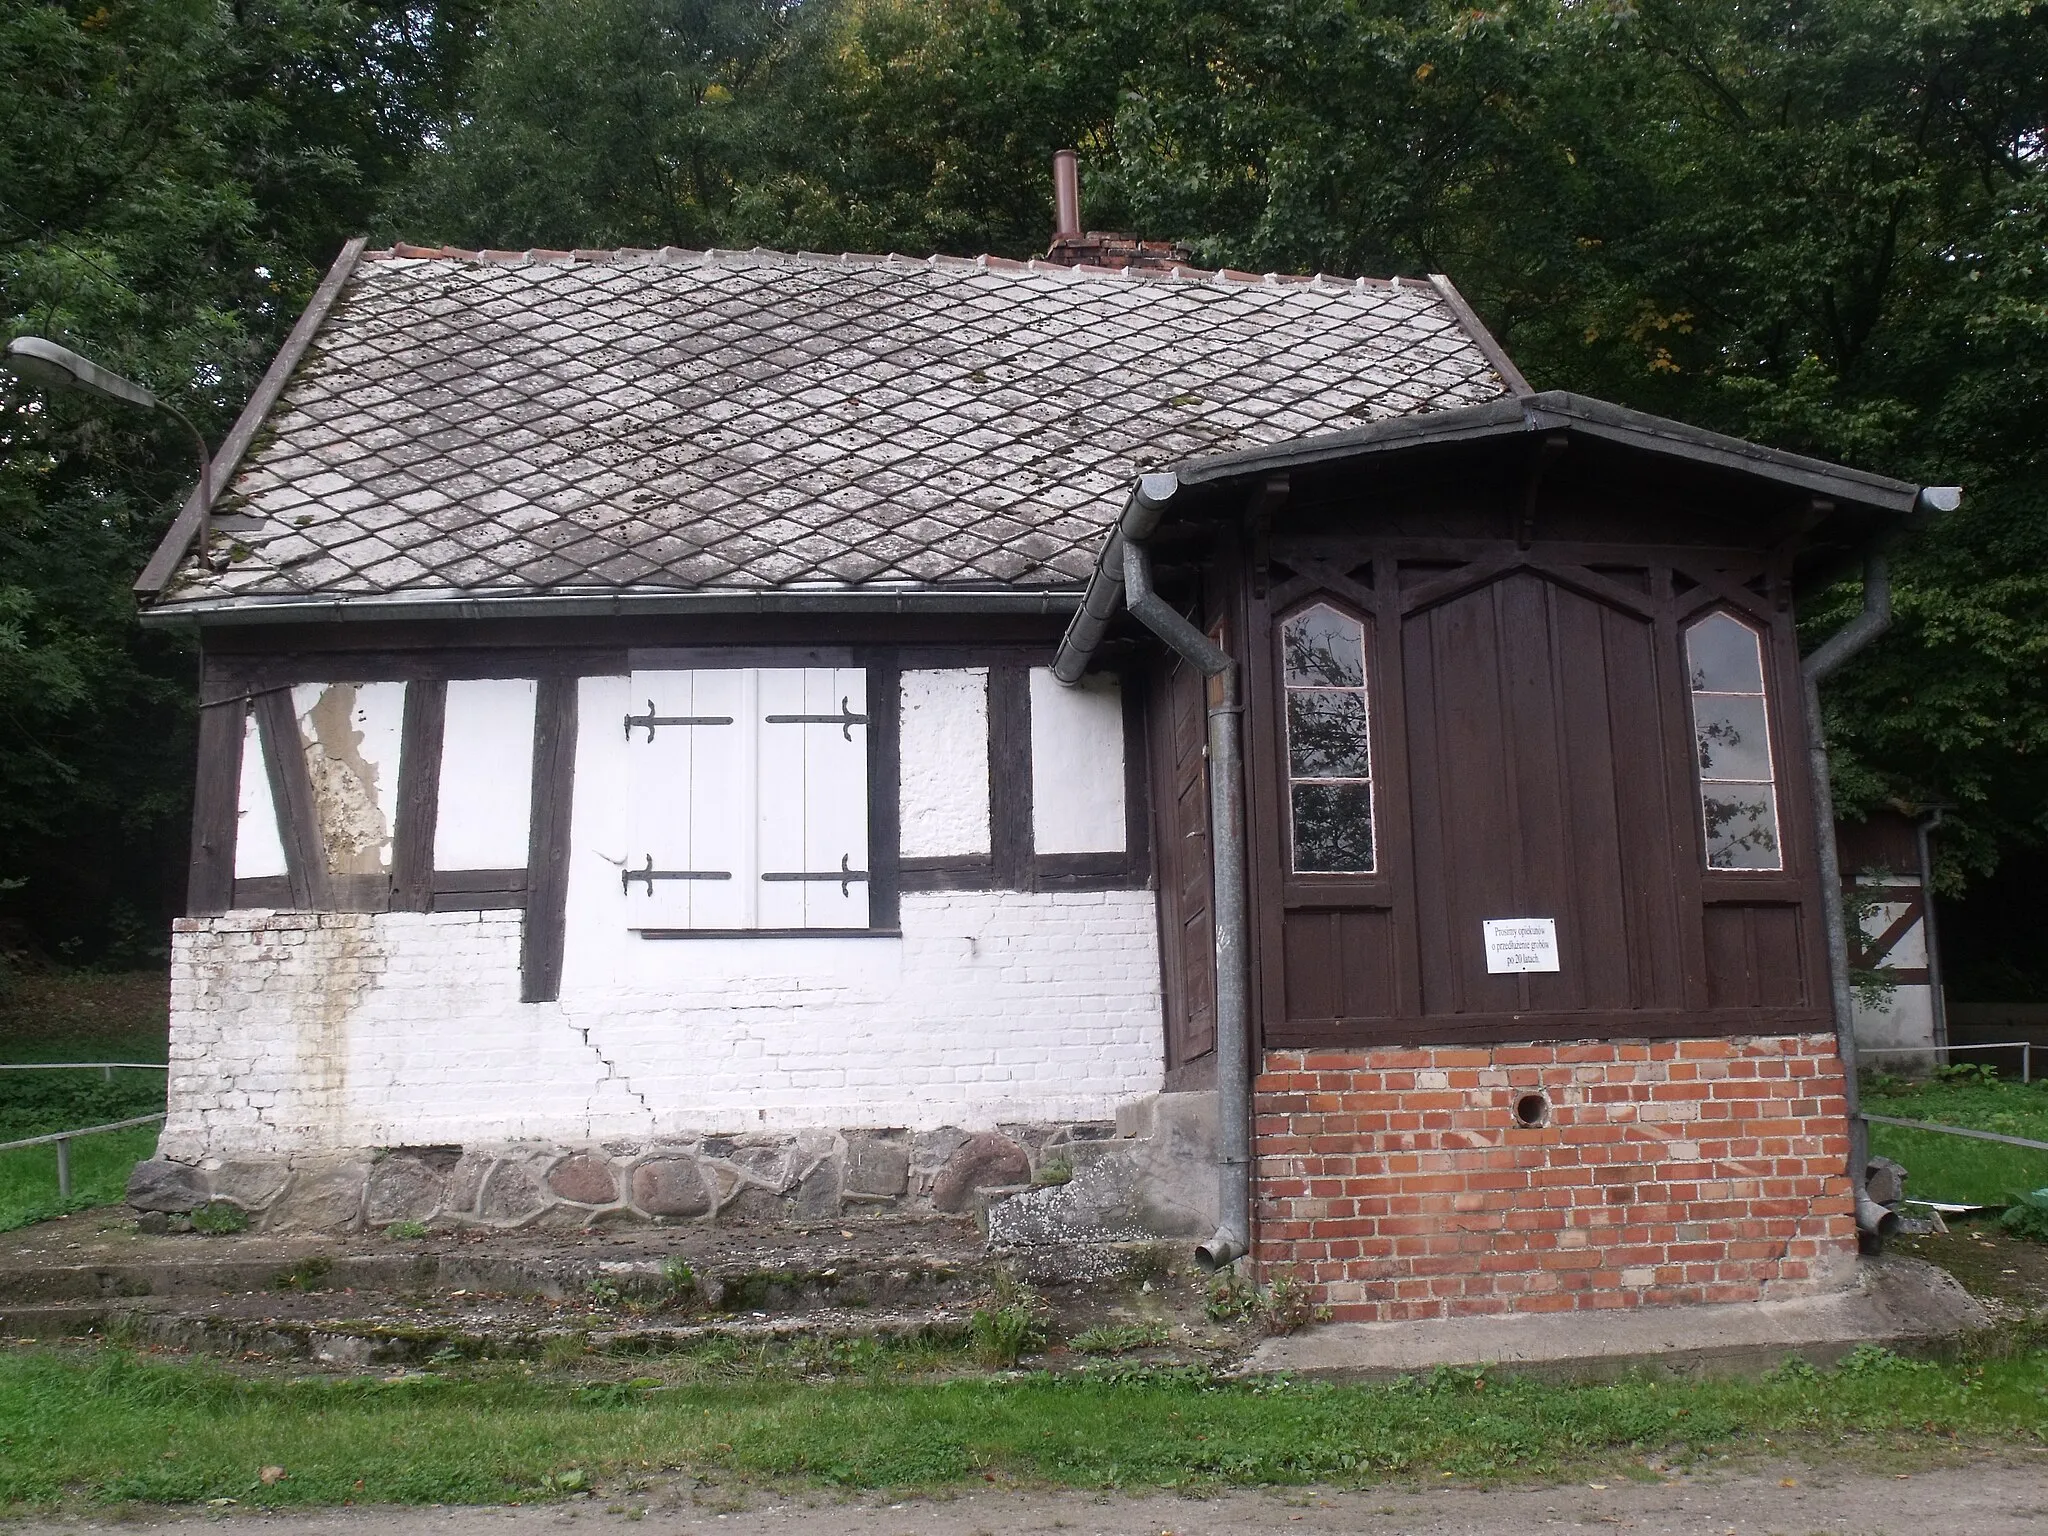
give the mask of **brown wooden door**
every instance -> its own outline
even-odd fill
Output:
[[[1668,759],[1675,711],[1686,703],[1661,684],[1656,633],[1648,612],[1629,612],[1523,569],[1403,616],[1402,635],[1413,846],[1423,1013],[1434,1015],[1681,1007],[1683,899],[1692,863],[1691,811],[1676,800]],[[1484,919],[1548,917],[1556,922],[1560,969],[1554,973],[1487,975],[1482,942]]]
[[[1155,696],[1162,705],[1167,728],[1154,734],[1158,756],[1155,782],[1162,785],[1158,833],[1166,1026],[1166,1066],[1171,1073],[1212,1054],[1215,1046],[1214,962],[1211,907],[1212,875],[1209,822],[1204,679],[1188,662],[1174,657],[1168,671],[1157,681]]]

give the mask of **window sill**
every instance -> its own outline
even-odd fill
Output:
[[[852,928],[714,929],[632,928],[628,932],[644,940],[751,939],[873,938],[900,939],[903,931],[896,928]]]

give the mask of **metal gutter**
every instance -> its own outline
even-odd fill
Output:
[[[1084,592],[1073,588],[1039,590],[924,587],[793,588],[543,592],[495,595],[451,593],[410,596],[377,595],[337,598],[224,598],[172,603],[143,610],[141,621],[149,627],[221,627],[287,623],[774,614],[1018,614],[1056,616],[1070,614],[1080,607]]]
[[[1056,679],[1068,686],[1078,683],[1123,602],[1125,575],[1123,552],[1128,542],[1142,543],[1156,528],[1180,483],[1172,472],[1141,476],[1106,542],[1080,602],[1079,609],[1060,644],[1051,668]]]
[[[366,242],[361,236],[347,242],[213,458],[209,473],[199,482],[134,584],[134,592],[145,598],[155,597],[168,585],[203,528],[212,503],[233,478],[265,418],[269,415],[359,260]]]

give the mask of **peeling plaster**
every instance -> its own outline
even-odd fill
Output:
[[[397,769],[397,734],[403,706],[403,684],[335,684],[302,686],[293,691],[329,869],[334,875],[380,875],[390,870]]]

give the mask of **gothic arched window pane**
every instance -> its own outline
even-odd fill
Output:
[[[1773,870],[1783,868],[1760,637],[1755,631],[1727,613],[1711,613],[1686,629],[1686,645],[1708,867],[1729,870]]]
[[[1369,708],[1362,623],[1330,607],[1319,604],[1282,622],[1281,631],[1284,674],[1292,867],[1298,873],[1372,873],[1375,868]]]

